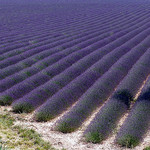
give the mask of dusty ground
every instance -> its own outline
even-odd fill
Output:
[[[11,112],[11,107],[2,107],[1,106],[0,111],[2,111],[5,109],[6,109],[16,118],[16,122],[15,125],[21,125],[24,127],[31,128],[33,129],[42,135],[43,139],[49,141],[52,145],[54,147],[58,149],[60,149],[64,148],[67,150],[131,150],[129,149],[125,148],[121,148],[117,145],[114,143],[115,135],[116,133],[111,136],[105,141],[101,144],[97,144],[85,143],[82,139],[82,135],[84,128],[88,125],[90,120],[93,118],[96,113],[93,114],[90,119],[83,124],[82,128],[73,133],[65,134],[63,134],[53,130],[54,125],[57,119],[59,119],[62,115],[58,118],[53,120],[46,123],[42,123],[36,122],[33,120],[33,117],[34,113],[28,114],[15,114]],[[150,131],[149,131],[144,139],[144,140],[140,145],[133,149],[132,150],[144,150],[142,149],[150,145]],[[122,123],[127,116],[127,113],[120,121],[118,125],[118,129],[119,129]]]

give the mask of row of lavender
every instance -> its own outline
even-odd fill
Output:
[[[92,48],[92,44],[90,47],[89,49],[88,47],[88,52],[86,48],[85,50],[83,48],[81,51],[81,55],[84,51],[85,51],[85,54],[83,55],[90,53],[90,51],[92,51],[96,48],[97,48],[104,45],[105,44],[109,43],[110,41],[111,40],[115,40],[116,37],[117,39],[117,33],[115,36],[115,34],[109,38],[107,38],[106,41],[108,43],[104,43],[104,40],[99,42],[99,41],[93,45],[93,47],[94,49],[90,49]],[[122,39],[118,40],[118,41],[113,43],[114,46],[113,47],[117,45],[117,43],[120,45],[125,42],[125,40],[126,40],[130,38],[131,38],[130,35],[133,36],[144,29],[144,28],[140,28],[142,29],[139,29],[129,34],[129,35],[123,38],[126,39],[124,40]],[[73,61],[72,58],[72,57],[74,54],[75,59],[77,59],[77,55],[80,59],[82,56],[82,55],[79,56],[79,52],[77,53],[76,51],[72,56],[69,55],[67,60],[66,58],[62,59],[60,65],[62,69],[63,66],[62,65],[63,61],[65,63],[64,66],[65,67],[67,67],[65,62],[69,61],[70,62],[67,62],[71,65],[70,63],[71,63],[70,61]],[[55,67],[54,68],[56,68],[55,71],[56,69],[58,73],[59,69],[61,72],[59,65],[58,67],[58,62],[52,66],[51,66],[49,67],[53,68],[54,65]],[[36,71],[40,71],[34,66],[33,65],[34,69],[31,69],[30,72],[27,73],[30,74],[35,71],[38,72]],[[13,84],[16,82],[17,84],[17,77],[19,78],[20,77],[24,78],[25,75],[23,73],[22,75],[18,77],[18,75],[15,79],[16,80],[11,82],[15,82]],[[13,70],[17,70],[16,66],[14,69],[12,68],[14,67],[8,69],[8,70],[11,74],[13,71]],[[54,71],[54,69],[52,69],[51,68],[51,72],[50,71],[47,71],[49,75],[51,73],[52,74],[52,72],[55,76]],[[127,32],[125,31],[123,31],[119,33],[118,36],[120,36],[125,33]],[[148,27],[149,26],[147,25],[149,24],[145,25],[145,30]],[[134,27],[130,28],[127,31],[129,30],[130,32],[133,28]],[[6,77],[6,74],[4,74],[3,76],[3,72],[1,75],[2,77],[5,75]],[[8,83],[9,86],[9,82],[7,82],[6,81],[6,85]],[[62,54],[65,52],[61,52]],[[94,54],[100,53],[98,52]],[[53,57],[51,58],[54,58],[54,56],[52,55]],[[5,69],[4,72],[5,73],[6,73]],[[56,56],[58,57],[57,53]],[[15,87],[13,90],[14,92]],[[50,52],[49,49],[48,52]],[[12,79],[8,80],[10,81]],[[47,62],[46,60],[45,63]],[[136,26],[138,26],[137,24]],[[111,39],[109,40],[107,39]],[[100,49],[99,51],[101,51]],[[3,89],[3,86],[2,87]]]
[[[103,106],[97,114],[86,130],[84,134],[88,141],[100,142],[110,135],[115,127],[116,127],[117,123],[121,117],[127,110],[130,106],[131,101],[133,100],[141,86],[142,86],[143,82],[150,73],[150,68],[149,70],[150,62],[150,52],[149,45],[147,45],[148,50],[146,52],[131,69],[126,77],[122,80],[112,96],[109,99]],[[136,146],[138,141],[135,139],[139,137],[136,137],[130,138],[130,132],[126,132],[127,137],[124,135],[123,139],[124,138],[127,138],[126,144],[127,145],[123,145],[128,147],[132,146]],[[142,128],[141,131],[137,131],[140,133],[145,128]],[[142,122],[139,120],[142,125],[145,122]],[[133,122],[138,124],[140,122]],[[132,127],[130,129],[134,127],[132,125]],[[127,127],[126,125],[127,129],[129,126]],[[130,125],[132,124],[131,122]],[[125,140],[124,143],[125,144]]]
[[[13,73],[15,72],[13,71],[19,71],[19,69],[25,68],[21,66],[20,65],[24,63],[27,65],[25,66],[29,65],[29,62],[31,66],[32,64],[31,65],[32,61],[32,60],[34,58],[30,57],[32,58],[31,60],[30,58],[26,60],[24,61],[26,62],[22,62],[18,64],[18,66],[15,65],[15,68],[12,68],[11,66],[7,68],[2,70],[1,74],[1,78],[3,78]],[[92,39],[90,42],[90,40],[87,41],[83,44],[77,45],[74,47],[80,46],[81,48],[86,45],[86,44],[88,41],[88,45],[91,41],[92,42],[92,40],[95,42],[94,40],[96,40],[96,38]],[[105,38],[105,34],[101,36],[99,37],[103,38],[104,35]],[[48,55],[49,50],[45,55],[47,54]],[[46,58],[45,61],[43,60],[46,64]],[[34,60],[35,62],[36,58],[36,56]],[[55,54],[58,55],[58,54],[59,53]],[[38,56],[40,57],[39,54]]]
[[[93,11],[93,7],[92,10],[91,12],[91,7],[87,7],[83,5],[82,6],[78,5],[79,6],[72,5],[74,6],[68,5],[65,6],[67,7],[57,7],[55,4],[54,6],[52,5],[45,6],[45,5],[39,7],[38,5],[36,9],[35,8],[33,8],[37,6],[32,5],[32,7],[31,7],[27,5],[20,9],[18,6],[18,8],[12,7],[5,7],[4,10],[2,8],[1,11],[4,15],[5,14],[2,21],[1,20],[1,25],[7,25],[6,27],[8,28],[7,26],[14,26],[15,28],[16,23],[19,23],[17,27],[19,28],[19,25],[26,24],[28,24],[26,26],[23,26],[25,31],[29,33],[33,28],[36,29],[35,31],[37,31],[37,24],[39,26],[38,31],[40,27],[41,28],[43,28],[47,23],[50,27],[54,27],[52,29],[56,28],[54,24],[53,23],[49,23],[49,21],[54,21],[59,20],[59,22],[63,22],[59,25],[60,24],[56,24],[63,28],[64,28],[65,22],[66,17],[64,17],[67,13],[67,16],[71,18],[73,20],[72,18],[78,19],[82,17],[82,19],[86,17],[83,16],[87,15],[91,17],[91,15],[99,14],[107,14],[107,8],[104,7],[102,10],[95,6],[94,7],[97,11]],[[9,17],[9,25],[7,22],[6,16]],[[109,7],[113,8],[113,4]],[[115,11],[116,10],[113,10],[113,14]],[[79,11],[78,13],[75,11]],[[31,26],[27,26],[30,25],[31,23]],[[48,27],[47,25],[46,28],[48,28]],[[86,18],[87,20],[89,19],[87,18]],[[8,11],[9,8],[9,13]],[[36,26],[35,24],[36,22]],[[34,27],[33,25],[34,23]]]
[[[150,77],[148,77],[147,81],[146,79],[146,84],[145,84],[143,89],[137,100],[133,106],[131,111],[123,124],[118,134],[117,133],[116,142],[119,144],[123,146],[131,147],[135,147],[136,146],[142,141],[146,134],[149,129],[150,121],[150,84]],[[143,65],[147,71],[149,68],[148,64],[143,64]],[[140,76],[141,76],[144,74],[142,73]]]
[[[147,45],[146,43],[142,46],[148,50],[144,54],[131,69],[126,77],[122,81],[117,88],[114,93],[109,99],[103,106],[92,121],[85,131],[84,136],[88,142],[98,143],[106,139],[112,132],[121,117],[127,110],[130,106],[131,101],[133,100],[141,86],[142,86],[143,82],[150,73],[150,68],[149,70],[150,62],[150,51],[148,42],[149,38],[147,40]],[[136,102],[133,107],[129,115],[120,130],[116,138],[117,143],[123,146],[129,147],[133,147],[137,146],[144,136],[146,132],[149,128],[150,122],[149,114],[150,116],[150,100],[149,93],[150,85],[148,80],[141,94]],[[101,89],[102,85],[98,86],[98,82],[96,87],[95,83],[95,92],[92,88],[88,96],[88,92],[90,89],[83,95],[72,109],[59,120],[56,123],[56,130],[63,132],[71,132],[77,129],[95,108],[101,104],[105,98],[104,89],[105,88]],[[53,108],[62,109],[61,107],[57,106],[59,103],[58,101],[56,106],[55,102],[51,100],[49,103],[47,101],[38,111],[35,117],[41,120],[41,117],[45,111],[45,108],[47,108],[47,112],[44,117],[45,120],[53,118],[59,112],[55,112]],[[97,92],[97,89],[100,89],[100,94],[96,93],[96,96],[89,98],[90,94]],[[104,87],[107,87],[107,93],[110,86],[113,86],[111,80],[111,84],[106,84],[106,81],[105,82]],[[118,75],[116,76],[112,72],[110,73],[118,79]],[[98,99],[96,103],[94,103],[95,99]],[[64,109],[65,105],[61,103]],[[48,114],[52,115],[49,118]],[[107,81],[108,82],[109,77]]]
[[[74,36],[71,38],[69,38],[65,40],[61,40],[60,43],[58,40],[61,38],[57,39],[59,38],[52,40],[47,40],[43,42],[41,42],[33,46],[30,46],[26,48],[27,47],[23,47],[23,50],[22,47],[20,51],[20,49],[16,51],[16,49],[18,46],[21,47],[19,46],[21,45],[17,45],[17,47],[15,45],[12,47],[13,46],[3,48],[3,50],[1,47],[1,54],[10,50],[11,50],[11,53],[6,53],[3,55],[1,55],[1,60],[10,56],[14,56],[14,55],[22,53],[21,55],[26,55],[23,53],[22,52],[26,51],[25,53],[29,52],[28,51],[29,50],[33,52],[33,49],[31,48],[35,48],[34,49],[40,46],[45,45],[45,48],[44,46],[40,48],[44,49],[49,48],[50,48],[51,45],[50,44],[46,45],[45,44],[52,42],[58,41],[56,42],[58,43],[55,43],[51,46],[55,46],[56,44],[59,45],[63,43],[64,42],[68,42],[72,40],[73,39],[75,39],[79,37],[81,37],[83,36],[79,34],[79,35],[74,37]],[[5,67],[5,65],[3,66],[3,64],[11,61],[12,62],[9,58],[8,60],[6,60],[0,65],[4,67]],[[15,49],[15,52],[12,52],[12,49]],[[84,36],[88,34],[89,33],[84,34],[86,33],[83,33]],[[89,32],[96,32],[94,31],[93,30]],[[100,31],[100,29],[102,30],[103,28],[99,28]],[[105,29],[103,33],[106,32]],[[94,28],[97,29],[97,26]],[[86,39],[89,38],[91,37],[87,37]],[[112,28],[109,29],[109,30],[110,31]],[[93,35],[93,37],[95,36],[97,35]],[[28,42],[25,44],[29,44]],[[98,35],[101,33],[97,34]],[[63,36],[62,38],[64,38]],[[106,27],[105,28],[106,30]],[[108,32],[108,29],[107,30]],[[33,42],[34,44],[34,41]]]
[[[32,16],[33,20],[30,17],[26,24],[25,34],[20,30],[10,29],[10,33],[4,32],[0,36],[0,67],[1,71],[0,78],[0,105],[12,105],[14,112],[31,112],[36,109],[34,118],[38,121],[47,121],[52,119],[63,113],[70,107],[69,111],[56,122],[55,129],[65,133],[75,131],[91,116],[95,109],[99,107],[105,102],[105,103],[88,126],[83,135],[86,141],[96,143],[105,140],[112,132],[116,126],[122,115],[126,113],[142,84],[150,73],[150,42],[150,33],[149,12],[146,5],[142,7],[136,6],[135,9],[128,9],[128,14],[124,8],[129,4],[124,5],[120,4],[116,5],[112,4],[110,8],[114,8],[108,13],[107,7],[102,11],[95,5],[84,9],[80,6],[79,8],[68,5],[51,8],[54,9],[62,8],[55,14],[48,15],[47,10],[42,14],[36,14],[29,15],[30,8],[26,7],[22,12],[27,11],[20,21]],[[116,138],[116,142],[123,146],[134,147],[139,143],[149,127],[149,104],[149,81],[145,87],[134,106],[132,110],[119,132]],[[39,25],[42,20],[37,20],[43,16],[51,16],[51,18],[45,20],[43,24]],[[76,15],[66,17],[66,14],[71,12]],[[15,26],[17,19],[9,22]],[[22,23],[18,28],[22,29]],[[19,18],[22,14],[16,15]],[[136,131],[140,129],[140,133]]]
[[[73,99],[77,99],[81,94],[85,92],[85,90],[89,88],[95,80],[101,76],[104,72],[108,70],[111,65],[115,62],[124,54],[130,50],[130,47],[125,47],[128,45],[123,45],[113,51],[109,53],[99,61],[92,66],[90,67],[87,63],[87,62],[90,63],[90,59],[89,56],[91,55],[88,55],[87,59],[82,59],[71,67],[67,69],[59,75],[55,77],[44,85],[34,90],[35,92],[36,90],[35,95],[39,94],[39,91],[42,91],[47,90],[48,93],[52,95],[48,95],[48,97],[54,95],[59,89],[64,88],[58,92],[57,94],[60,95],[61,97],[57,97],[58,101],[62,103],[63,102],[62,100],[60,101],[59,99],[62,97],[65,99],[63,95],[64,94],[67,96],[68,94],[70,95],[71,93],[71,100],[69,97],[66,97],[70,103],[73,102]],[[34,108],[36,108],[36,107],[44,102],[44,98],[42,96],[42,92],[39,99],[38,97],[36,101],[35,98],[35,97],[32,92],[30,95],[30,92],[24,100],[19,98],[19,100],[15,102],[18,103],[19,102],[20,107],[17,105],[17,109],[20,108],[21,107],[23,109],[22,103],[23,105],[25,100],[26,103],[31,103]],[[102,50],[100,54],[99,51],[95,53],[95,54],[94,60],[92,56],[91,59],[93,61],[96,61],[96,58],[98,61],[102,54]],[[79,73],[80,73],[82,69],[82,73],[86,68],[90,68],[80,75]],[[63,91],[62,94],[58,94],[60,91]],[[135,46],[137,44],[133,45],[132,44],[131,48]],[[91,70],[92,70],[96,71],[92,73]],[[103,67],[104,64],[106,64],[104,68]],[[81,91],[79,92],[78,90],[80,89]],[[25,107],[26,109],[27,111],[27,107]],[[58,109],[56,109],[57,111],[58,113]],[[68,82],[73,81],[70,83]],[[58,105],[57,105],[58,107],[60,106]],[[20,109],[18,110],[20,111],[21,111]],[[132,43],[133,39],[131,42]],[[106,48],[105,51],[106,53]],[[85,68],[83,69],[80,68]],[[67,87],[69,86],[70,88]],[[54,90],[55,87],[55,92]],[[99,71],[100,69],[100,73]]]
[[[8,49],[13,49],[11,47]],[[44,43],[42,44],[47,44],[45,43]],[[40,46],[39,43],[38,46]],[[5,49],[6,49],[6,48],[5,47]]]
[[[61,82],[66,84],[79,75],[79,73],[81,74],[86,69],[101,58],[101,57],[109,52],[113,49],[123,44],[127,39],[131,39],[133,37],[139,32],[136,31],[142,31],[140,30],[144,28],[139,28],[141,29],[137,29],[128,34],[123,36],[122,38],[118,39],[114,42],[113,43],[106,46],[102,49],[98,49],[92,53],[90,54],[89,53],[96,49],[94,48],[100,47],[99,41],[97,45],[94,44],[92,50],[92,46],[91,44],[90,48],[83,49],[78,52],[73,53],[72,55],[66,58],[66,57],[60,60],[58,64],[58,62],[49,67],[48,67],[43,71],[38,73],[38,75],[35,75],[31,77],[27,78],[27,80],[23,80],[26,82],[22,82],[11,88],[6,91],[2,94],[0,95],[3,95],[3,100],[1,97],[1,102],[6,103],[6,98],[8,102],[8,97],[10,97],[11,101],[21,97],[25,94],[32,90],[32,89],[36,90],[34,88],[46,82],[46,83],[50,88],[50,83],[48,82],[47,81],[51,78],[59,73],[65,69],[67,69],[67,70],[65,70],[66,73],[69,69],[71,71],[68,71],[70,73],[74,72],[74,76],[72,75],[69,79],[68,77],[68,82],[63,78],[64,75],[59,74],[60,78],[60,79],[56,76],[53,80],[50,80],[51,84],[53,85],[57,85],[59,90],[59,88],[62,88],[56,84],[58,84],[57,82],[61,79],[62,81]],[[140,40],[139,43],[143,38],[143,36],[147,36],[148,32],[149,33],[147,29],[146,30],[143,34],[141,33],[138,37],[134,43],[136,44],[138,38]],[[6,81],[11,81],[6,79],[2,83],[2,85],[7,85],[6,88],[11,84],[12,83]],[[88,54],[90,55],[88,55],[79,61],[76,60],[80,59],[83,54]],[[75,67],[71,66],[73,67],[67,68],[75,62],[77,61],[78,62],[73,65],[76,66],[76,70],[75,71]],[[24,89],[21,93],[20,88]],[[54,92],[54,87],[52,86],[53,87],[52,89]],[[69,75],[65,74],[66,77]],[[5,87],[2,86],[2,88],[4,89]],[[39,88],[42,89],[41,85]],[[80,69],[83,67],[85,69]],[[23,75],[19,77],[22,77],[23,79]],[[121,34],[124,32],[120,32]],[[64,74],[64,72],[61,73]],[[16,82],[15,80],[14,84]],[[46,88],[45,86],[44,90]],[[80,55],[78,54],[81,53]],[[36,80],[36,85],[35,83]],[[24,84],[27,83],[29,84]],[[18,93],[19,91],[19,95]]]
[[[15,45],[13,45],[13,47],[8,47],[8,48],[6,47],[4,48],[5,51],[7,50],[8,51],[8,50],[12,50],[13,49],[13,47],[15,48],[17,48],[17,47],[15,47]],[[105,25],[105,29],[109,27],[106,27],[106,23],[105,24],[102,24],[103,27]],[[96,25],[94,28],[97,29],[98,26],[99,26],[99,24]],[[115,22],[115,24],[112,24],[115,21],[111,22],[112,25],[115,25],[117,23]],[[48,42],[51,42],[51,41],[47,41],[47,43],[44,42],[43,44],[44,45],[44,44],[47,44]],[[99,31],[100,29],[103,30],[104,27],[102,28],[99,27]],[[39,42],[37,46],[40,46],[40,43]],[[1,50],[1,54],[3,52],[3,50]],[[17,45],[17,46],[21,46],[21,45]],[[122,21],[125,21],[125,20],[122,20]],[[48,39],[49,37],[47,37]],[[62,38],[64,38],[63,36]],[[140,15],[140,12],[139,12]],[[118,21],[118,20],[115,20]],[[91,31],[92,31],[92,28]],[[32,48],[32,47],[29,47]],[[79,29],[77,28],[79,30]],[[140,16],[139,17],[140,17]],[[131,17],[130,17],[131,18]],[[135,19],[136,19],[136,18]],[[143,18],[144,19],[144,18]],[[90,27],[89,27],[90,28]],[[88,30],[88,29],[87,29]],[[86,31],[86,30],[85,30]],[[79,31],[78,31],[79,32]],[[94,31],[93,31],[94,32]],[[85,34],[85,33],[84,34]],[[58,40],[58,39],[57,39]],[[34,42],[34,41],[33,41]],[[36,41],[35,41],[36,42]],[[26,43],[27,44],[27,43]],[[61,44],[61,43],[60,43]],[[22,45],[23,46],[23,45]]]
[[[104,18],[106,17],[107,14],[109,14],[108,12],[107,14],[105,13],[106,14]],[[76,17],[77,16],[79,18],[79,15],[73,16]],[[84,18],[82,17],[82,21],[84,21]],[[30,33],[31,32],[31,28],[29,28]],[[113,14],[115,11],[113,11]],[[98,12],[98,13],[101,13],[101,12]],[[102,18],[103,18],[103,15],[102,15]],[[90,19],[91,19],[91,16],[90,16]],[[98,19],[100,21],[100,18]],[[64,25],[63,25],[63,28],[64,28]],[[34,33],[35,34],[35,32],[32,33],[33,34]],[[42,30],[44,29],[42,28]],[[95,14],[94,14],[95,17]],[[87,24],[87,21],[86,24]],[[80,23],[77,23],[80,24]],[[72,26],[72,23],[71,26]],[[87,19],[89,19],[87,18]],[[67,26],[68,27],[68,25]],[[48,30],[48,28],[47,29]],[[80,12],[79,12],[80,13]],[[88,12],[89,13],[89,12]],[[82,13],[81,13],[82,14]],[[82,15],[81,15],[82,16]],[[107,19],[107,18],[106,19]],[[93,21],[92,21],[93,22]],[[76,24],[77,25],[77,24]]]
[[[118,61],[111,67],[110,71],[106,72],[97,82],[82,95],[74,107],[64,116],[62,118],[59,122],[57,126],[58,129],[63,132],[70,132],[76,130],[90,114],[94,111],[96,107],[100,106],[109,96],[114,90],[114,89],[117,85],[125,76],[127,72],[129,77],[129,73],[133,70],[132,64],[141,56],[141,49],[143,54],[146,51],[149,46],[148,42],[150,37],[146,37],[148,38],[146,39],[130,51]],[[105,112],[110,117],[111,112],[113,113],[113,107],[111,111],[112,104],[111,102],[108,108],[107,106],[107,108]],[[96,130],[98,129],[93,125],[98,123],[96,122],[99,122],[94,120],[91,124],[92,128]],[[144,61],[149,61],[144,59],[149,57],[147,54],[149,52],[145,53],[143,57]],[[138,61],[135,65],[139,66],[138,65],[138,62],[139,62],[143,61],[141,57]],[[132,57],[136,59],[135,60],[129,61]],[[108,132],[102,129],[102,131],[106,134]],[[128,70],[132,67],[132,69],[128,74]],[[140,77],[139,81],[140,79],[139,83],[143,81]],[[49,107],[48,106],[45,102],[45,107]],[[106,119],[106,124],[108,123],[107,117]],[[131,77],[131,80],[126,79],[127,80],[131,82],[132,79]],[[112,118],[108,119],[113,122]],[[115,119],[117,117],[113,115],[112,115]],[[142,44],[146,46],[144,48]],[[137,68],[136,74],[137,72],[139,68]],[[102,127],[106,127],[106,125],[105,126],[103,125]],[[102,116],[105,114],[101,115],[103,114],[99,115]],[[109,131],[108,131],[109,134],[111,132]],[[110,112],[108,112],[109,110],[110,108]],[[126,63],[129,62],[131,63]],[[38,112],[41,113],[43,112]],[[104,124],[104,119],[103,122]],[[124,80],[122,82],[124,81],[126,83]]]
[[[10,70],[8,72],[7,71],[8,70],[4,70],[4,75],[3,74],[2,72],[2,76],[4,76],[4,77],[7,76],[7,72],[8,73],[9,76],[9,72],[13,73],[14,70],[17,71],[18,71],[18,68],[16,67],[13,69],[10,69],[10,67],[6,69]],[[26,67],[27,66],[28,66],[28,63],[25,62]],[[31,63],[31,59],[29,62]],[[34,59],[34,61],[35,61],[35,60]],[[3,64],[2,63],[2,65],[3,65]],[[23,67],[24,69],[24,66]],[[20,68],[21,68],[21,67],[20,66]],[[26,64],[27,64],[27,65],[26,65]]]
[[[44,45],[50,42],[53,42],[53,41],[49,40],[40,44],[40,43],[36,44],[37,45],[36,47],[34,46],[29,47],[28,49],[26,49],[24,48],[24,51],[32,48],[36,48],[37,46],[41,46],[41,44],[46,46],[45,47],[42,47],[42,49],[46,49],[46,48],[49,48],[49,45]],[[68,38],[69,39],[63,40],[59,42],[58,39],[53,40],[55,41],[57,40],[58,43],[57,43],[57,45],[60,45],[61,43],[63,43],[63,42],[68,42],[75,38],[75,39],[79,37],[82,37],[82,35],[80,34],[77,36],[76,37],[72,37],[71,39]],[[10,49],[12,50],[13,48],[11,47],[7,49],[7,48],[4,48],[5,51]],[[84,36],[87,35],[88,33],[83,33]],[[100,34],[100,33],[95,35],[93,34],[93,37]],[[101,30],[104,29],[104,28],[101,28],[99,30],[101,29]],[[101,33],[107,32],[104,30],[104,32]],[[1,50],[1,53],[4,52]],[[110,31],[112,28],[109,29]],[[92,31],[90,31],[90,34]],[[54,44],[53,46],[55,46]],[[95,29],[96,29],[96,26]],[[108,31],[108,28],[107,31]],[[105,28],[106,28],[106,27]],[[98,31],[98,30],[97,30]],[[94,31],[93,31],[94,32]],[[63,38],[63,37],[62,37]],[[90,37],[89,37],[90,38]],[[55,43],[56,44],[56,43]],[[65,48],[65,47],[64,47]],[[16,51],[16,50],[15,50]],[[32,50],[33,51],[33,50]],[[10,54],[11,55],[11,54]],[[2,56],[1,57],[2,57]]]
[[[53,29],[51,30],[57,32],[59,31],[63,31],[61,29],[64,29],[68,28],[68,25],[66,21],[69,21],[69,24],[71,21],[69,28],[76,25],[77,26],[81,26],[81,25],[89,22],[88,17],[84,17],[86,14],[91,17],[90,18],[92,22],[97,18],[93,18],[93,15],[94,17],[97,12],[97,14],[99,13],[103,14],[99,17],[99,21],[101,17],[102,19],[104,14],[106,15],[105,16],[109,15],[109,13],[103,13],[99,10],[101,9],[97,9],[97,11],[93,11],[93,9],[91,10],[88,6],[86,10],[84,6],[81,10],[80,8],[78,14],[77,12],[73,14],[71,13],[77,10],[75,9],[80,6],[70,8],[68,9],[69,11],[67,12],[67,7],[64,11],[64,9],[57,8],[57,6],[53,8],[52,7],[50,4],[48,7],[47,5],[48,10],[43,12],[42,13],[42,14],[39,13],[37,9],[36,8],[33,12],[33,8],[28,7],[22,8],[21,7],[21,11],[19,7],[15,10],[19,12],[15,12],[14,9],[16,8],[12,7],[8,8],[9,10],[9,12],[8,13],[7,8],[1,9],[1,13],[5,14],[4,15],[3,19],[1,19],[1,25],[4,21],[4,24],[8,25],[8,18],[9,16],[12,20],[12,24],[13,22],[15,26],[16,21],[18,24],[18,20],[19,18],[19,22],[23,23],[25,24],[26,22],[22,20],[27,20],[28,16],[30,20],[31,27],[25,26],[27,27],[23,29],[30,34],[31,30],[35,31],[31,33],[35,34],[35,32],[39,32],[37,30],[37,26],[38,26],[43,29],[43,28],[47,28],[47,32],[49,28]],[[66,18],[64,13],[69,13],[69,16]],[[38,21],[43,21],[43,23],[41,25]],[[47,23],[46,23],[42,20],[48,20]],[[9,25],[11,25],[11,21],[9,19]],[[38,18],[38,20],[36,21],[33,19],[36,18]],[[62,23],[58,25],[58,21]],[[36,24],[36,25],[34,24],[34,27],[32,23],[37,23]],[[42,11],[46,9],[44,9],[39,10]],[[27,14],[23,14],[25,13],[25,9]],[[33,17],[32,21],[30,17]],[[32,13],[28,12],[30,11],[32,11]],[[52,24],[53,26],[53,28],[51,28]],[[13,13],[10,14],[10,11],[11,12]],[[5,20],[6,18],[6,22],[5,24]],[[53,9],[53,11],[50,10]],[[57,9],[58,11],[55,10]],[[88,10],[88,15],[87,13]],[[19,15],[21,14],[22,16]],[[82,14],[84,15],[79,15]],[[70,7],[70,5],[68,6]],[[43,7],[45,7],[44,5]],[[23,8],[24,10],[22,10]],[[15,19],[14,17],[15,15]],[[18,18],[16,17],[20,17]],[[27,22],[29,22],[28,20]],[[60,29],[58,28],[62,28]],[[23,33],[22,31],[21,33]],[[14,35],[13,33],[12,35]],[[16,33],[15,35],[17,35]],[[28,8],[28,11],[27,10]],[[115,11],[114,12],[115,14]],[[34,13],[36,14],[33,14]],[[43,16],[40,16],[41,15]],[[70,18],[72,19],[69,19]],[[49,22],[50,21],[52,22]],[[83,30],[83,27],[82,28]]]

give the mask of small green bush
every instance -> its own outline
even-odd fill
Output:
[[[34,109],[32,105],[28,103],[24,102],[25,103],[18,103],[13,105],[13,112],[18,113],[29,113],[33,111]]]
[[[91,132],[85,135],[85,138],[87,142],[98,143],[100,143],[103,139],[103,137],[99,134],[98,130],[97,132]]]
[[[4,105],[10,105],[12,102],[12,97],[8,95],[3,95],[5,96],[1,96],[0,99],[0,105],[6,106]]]
[[[118,139],[117,143],[122,146],[130,148],[132,148],[138,145],[139,144],[139,140],[137,138],[130,135],[125,135],[127,136],[124,136]]]
[[[74,129],[76,128],[71,127],[67,122],[63,122],[59,124],[56,128],[56,130],[57,130],[63,133],[70,133],[76,130]]]
[[[39,122],[47,122],[47,121],[52,119],[55,118],[51,115],[45,112],[38,112],[35,116],[35,120]]]
[[[150,146],[145,148],[143,149],[145,150],[150,150]]]

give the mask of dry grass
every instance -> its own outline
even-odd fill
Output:
[[[22,127],[18,125],[15,125],[15,120],[12,116],[7,109],[1,109],[0,114],[0,150],[2,149],[3,150],[9,149],[14,150],[55,150],[54,147],[53,149],[49,143],[50,142],[46,142],[41,138],[40,134],[39,134],[32,129],[27,129],[29,128]]]

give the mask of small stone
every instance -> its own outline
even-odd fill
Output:
[[[62,145],[62,142],[58,142],[58,145]]]

